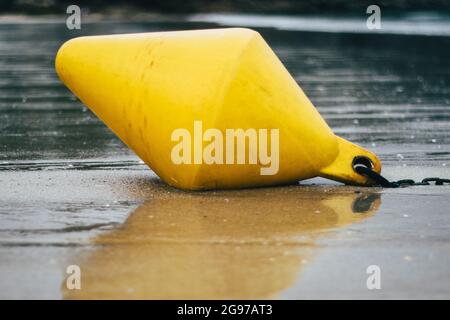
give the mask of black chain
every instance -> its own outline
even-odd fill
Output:
[[[367,167],[362,165],[354,165],[354,170],[359,174],[367,177],[374,181],[376,186],[380,186],[386,188],[394,188],[410,186],[431,185],[431,181],[435,183],[435,185],[439,185],[450,184],[450,179],[446,179],[435,177],[426,178],[419,182],[415,182],[414,180],[410,179],[404,179],[396,181],[390,181],[388,180],[378,173]]]

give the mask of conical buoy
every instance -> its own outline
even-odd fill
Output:
[[[350,184],[367,185],[370,181],[353,170],[355,161],[371,166],[375,172],[381,172],[381,163],[374,154],[335,135],[259,33],[248,28],[218,29],[83,37],[70,40],[61,47],[56,58],[56,69],[61,81],[160,177],[170,185],[189,190],[237,188],[281,184],[319,176]]]

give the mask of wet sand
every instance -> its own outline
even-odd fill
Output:
[[[3,298],[146,298],[153,299],[176,298],[289,298],[448,298],[449,256],[448,187],[420,187],[392,190],[346,187],[338,185],[304,185],[231,191],[188,193],[168,187],[146,170],[94,170],[88,171],[69,170],[40,172],[1,172],[1,182],[0,193],[8,196],[2,199],[2,212],[16,213],[2,227],[0,277]],[[82,290],[66,290],[65,283],[67,265],[78,264],[82,271]],[[374,264],[380,266],[382,273],[382,290],[368,290],[366,268]],[[40,220],[38,212],[50,212],[50,218]],[[59,220],[70,220],[72,225],[62,227]]]
[[[93,115],[63,87],[54,73],[53,60],[57,48],[66,39],[79,35],[216,27],[214,23],[170,18],[159,21],[127,23],[92,23],[84,25],[82,31],[68,31],[60,22],[0,24],[0,174],[0,298],[151,298],[307,298],[450,298],[450,186],[428,186],[388,189],[347,187],[321,179],[303,182],[299,185],[249,190],[193,193],[178,191],[163,184]],[[336,133],[377,153],[383,162],[383,173],[390,179],[412,178],[417,180],[431,176],[449,177],[450,155],[450,91],[450,64],[446,53],[450,45],[449,37],[304,32],[267,27],[259,29]],[[66,289],[66,267],[73,264],[80,265],[82,290],[75,291]],[[368,290],[366,268],[375,264],[381,268],[381,290]]]

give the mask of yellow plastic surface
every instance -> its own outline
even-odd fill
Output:
[[[85,104],[162,179],[172,186],[189,190],[236,188],[281,184],[319,176],[347,183],[362,185],[369,183],[367,179],[353,171],[352,162],[354,157],[363,156],[370,159],[376,172],[381,172],[381,163],[373,153],[334,135],[310,101],[258,32],[242,28],[219,29],[81,37],[66,42],[60,49],[56,58],[56,69],[60,78],[75,95]],[[279,167],[277,173],[272,175],[261,175],[261,164],[175,164],[170,156],[175,143],[170,137],[176,128],[185,128],[194,136],[194,121],[201,121],[203,130],[215,128],[223,132],[230,128],[279,129]]]

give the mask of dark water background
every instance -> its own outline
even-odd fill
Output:
[[[282,31],[269,28],[258,29],[337,134],[375,151],[387,166],[401,164],[412,165],[443,165],[449,161],[450,125],[450,37],[437,36],[301,32],[297,31]],[[113,163],[121,159],[135,159],[127,148],[62,85],[54,71],[54,57],[60,45],[69,38],[84,35],[191,29],[218,27],[211,23],[168,21],[142,23],[96,23],[83,25],[82,31],[68,31],[63,23],[32,24],[0,24],[0,169],[8,169],[4,162],[15,163],[19,161],[49,162],[71,159],[102,159],[102,164]]]
[[[67,30],[63,19],[49,22],[0,23],[0,287],[6,297],[57,297],[63,271],[54,265],[71,250],[83,250],[88,238],[98,231],[113,228],[122,222],[134,206],[144,199],[121,192],[120,176],[125,181],[131,177],[152,175],[150,171],[85,107],[62,85],[54,71],[54,57],[60,45],[73,36],[192,29],[219,27],[211,22],[190,21],[184,17],[171,17],[147,22],[100,22],[83,24],[81,31]],[[307,32],[266,27],[257,29],[272,47],[336,134],[372,150],[379,156],[384,166],[384,174],[393,179],[412,177],[418,179],[427,176],[450,176],[450,36],[332,32]],[[429,217],[421,216],[416,225],[405,229],[385,230],[393,221],[375,222],[374,228],[379,236],[404,231],[405,238],[396,238],[394,243],[410,243],[416,235],[435,237],[429,244],[438,251],[435,256],[448,256],[449,248],[448,187],[432,187],[418,191],[400,191],[411,197],[397,197],[395,193],[384,194],[385,212],[407,217],[415,210],[422,214],[431,206],[436,215]],[[431,278],[448,277],[448,262],[431,259],[429,263],[419,267],[416,287],[424,288],[424,277],[420,277],[422,271],[431,267],[443,272]],[[449,295],[437,282],[429,291],[430,295]],[[25,276],[18,271],[26,271],[44,269],[38,276],[32,272]],[[427,223],[438,227],[426,232],[421,228]],[[399,289],[397,297],[409,292],[407,286]],[[299,297],[302,293],[294,290],[286,297]],[[38,284],[52,289],[35,291]],[[368,242],[375,241],[375,234],[369,232]],[[326,291],[318,290],[318,297],[326,296]],[[405,200],[415,205],[401,207]],[[59,277],[55,277],[53,269],[59,269]],[[393,257],[384,253],[383,259],[388,260]],[[430,251],[425,246],[419,255]],[[399,275],[405,270],[397,268]]]

